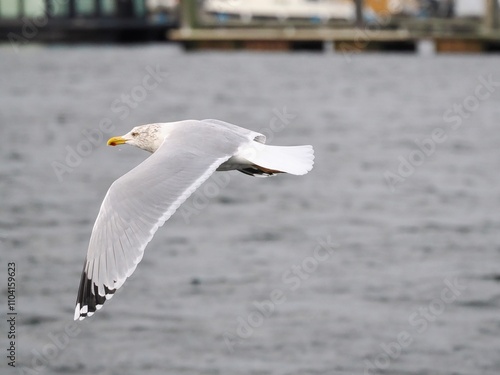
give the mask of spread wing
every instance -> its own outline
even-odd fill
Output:
[[[116,291],[134,271],[143,256],[144,250],[156,231],[176,210],[218,167],[232,156],[242,144],[251,141],[247,137],[217,125],[192,121],[174,129],[156,152],[138,166],[115,181],[107,192],[92,231],[87,255],[82,274],[77,298],[74,318],[81,320],[99,310],[106,300],[111,298]]]

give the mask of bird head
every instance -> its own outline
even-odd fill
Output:
[[[135,127],[129,132],[122,136],[113,137],[108,140],[107,145],[112,146],[116,146],[122,144],[127,144],[132,145],[149,152],[153,153],[159,148],[163,141],[164,137],[160,131],[160,126],[157,124],[149,124]]]

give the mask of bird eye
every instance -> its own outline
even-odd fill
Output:
[[[130,134],[134,137],[136,137],[140,134],[137,132],[133,132]]]

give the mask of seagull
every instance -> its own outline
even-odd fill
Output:
[[[81,320],[92,315],[103,306],[134,272],[144,253],[146,247],[159,227],[164,224],[193,192],[216,171],[236,170],[251,176],[266,177],[284,173],[303,176],[313,168],[314,152],[312,146],[275,146],[265,145],[266,137],[262,134],[222,121],[209,119],[148,124],[135,127],[125,135],[110,138],[106,144],[113,146],[128,144],[152,153],[146,160],[112,183],[103,201],[92,231],[78,291],[74,319]]]

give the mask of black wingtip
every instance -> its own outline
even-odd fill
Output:
[[[270,169],[259,166],[254,164],[254,165],[247,167],[238,169],[238,171],[251,176],[262,177],[267,177],[274,176],[277,174],[282,173],[286,173],[284,172]]]
[[[74,320],[82,320],[87,317],[92,316],[96,311],[100,309],[107,299],[110,299],[117,289],[110,289],[104,285],[105,293],[105,297],[98,294],[98,286],[94,284],[87,274],[87,273],[84,267],[81,277],[76,303],[74,318]]]

